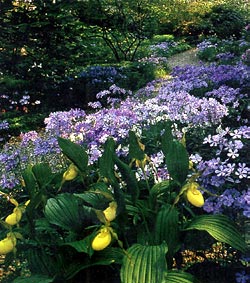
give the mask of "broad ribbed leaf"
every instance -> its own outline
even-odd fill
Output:
[[[157,215],[156,220],[155,233],[154,238],[157,244],[160,244],[164,242],[167,244],[168,248],[168,252],[169,260],[171,260],[174,254],[177,250],[179,247],[179,227],[178,223],[179,219],[178,212],[176,208],[170,205],[164,205],[160,210]]]
[[[129,154],[132,159],[134,159],[142,161],[144,159],[145,155],[145,154],[141,147],[139,143],[139,141],[136,135],[133,131],[130,131],[129,134]]]
[[[36,274],[38,275],[33,275],[29,277],[25,276],[26,277],[19,277],[14,280],[13,283],[50,283],[54,281],[54,279],[49,277],[45,275],[44,275]]]
[[[62,194],[54,198],[49,199],[45,207],[45,215],[49,222],[59,226],[67,230],[78,231],[82,229],[85,222],[92,217],[95,217],[95,214],[92,208],[86,206],[80,205],[76,196],[69,194]]]
[[[32,166],[30,164],[25,170],[22,175],[22,176],[24,180],[25,185],[25,189],[26,189],[30,196],[31,197],[33,197],[37,191],[37,183],[34,175],[32,170]]]
[[[41,164],[37,164],[32,167],[32,171],[38,184],[40,188],[43,188],[50,183],[53,177],[52,172],[50,166],[46,163],[39,163]]]
[[[57,255],[52,256],[47,249],[43,248],[40,248],[36,246],[34,246],[29,248],[26,252],[26,256],[28,261],[28,267],[32,275],[33,274],[41,274],[50,276],[54,275],[59,272],[60,268],[58,265],[59,260],[58,259]]]
[[[102,209],[107,208],[104,206],[108,206],[108,204],[111,200],[106,198],[105,195],[99,193],[91,192],[92,191],[80,194],[73,194],[77,197],[78,197],[83,200],[87,203],[89,204],[96,209]]]
[[[194,218],[188,225],[185,229],[185,230],[189,230],[194,229],[207,231],[208,233],[218,241],[223,242],[228,244],[234,248],[239,250],[243,252],[245,252],[247,247],[245,242],[241,235],[232,221],[227,217],[223,215],[202,215]]]
[[[164,282],[164,273],[167,269],[167,266],[165,256],[167,251],[167,247],[165,244],[161,245],[153,246],[144,246],[139,244],[135,244],[127,250],[127,256],[124,257],[123,263],[121,269],[121,279],[122,283],[160,283]]]
[[[170,123],[166,123],[166,124],[163,135],[162,136],[161,142],[162,146],[162,150],[165,156],[167,155],[170,150],[170,147],[173,141],[173,137],[171,127],[171,123],[169,122]]]
[[[154,200],[159,197],[163,195],[168,192],[169,192],[170,183],[169,180],[166,180],[158,183],[157,183],[151,188],[150,193],[150,198],[151,196],[152,200]]]
[[[193,283],[198,281],[194,278],[194,276],[188,273],[184,272],[171,270],[166,273],[165,280],[167,280],[163,282],[170,283]]]
[[[94,253],[91,258],[89,257],[83,257],[79,259],[75,259],[75,261],[71,261],[65,268],[64,271],[66,279],[70,279],[72,278],[78,273],[82,270],[88,268],[92,266],[109,265],[113,264],[114,263],[119,263],[120,265],[123,255],[124,257],[124,254],[120,248],[114,248],[110,247],[101,251]]]
[[[189,165],[189,157],[186,149],[179,141],[175,140],[173,142],[169,144],[169,149],[167,150],[163,150],[165,157],[168,171],[173,180],[179,183],[179,184],[183,184],[187,177]]]
[[[99,159],[99,169],[101,177],[107,178],[111,184],[116,185],[117,181],[114,172],[114,162],[113,157],[115,153],[115,142],[114,140],[110,138],[105,143],[104,147],[104,151],[102,155]]]
[[[58,138],[58,143],[64,155],[76,165],[79,170],[83,173],[85,173],[88,165],[88,156],[87,154],[81,146],[72,142],[69,140],[59,137]]]
[[[91,243],[93,239],[93,235],[91,234],[83,239],[78,241],[66,243],[62,245],[68,245],[72,247],[79,252],[81,252],[89,254],[91,257],[94,251],[91,247]]]
[[[116,157],[115,159],[115,163],[117,166],[122,176],[127,185],[127,191],[131,196],[134,203],[137,199],[139,195],[139,188],[137,180],[134,173],[130,167],[125,163],[120,160],[120,159]]]

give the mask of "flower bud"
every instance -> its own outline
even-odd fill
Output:
[[[93,240],[92,243],[92,249],[96,251],[100,251],[104,249],[110,244],[112,239],[111,234],[108,228],[104,227],[106,228],[102,228]]]
[[[114,201],[113,201],[109,203],[109,207],[104,210],[103,212],[107,221],[109,221],[109,222],[114,220],[116,217],[117,203]]]
[[[199,186],[199,184],[195,182],[193,182],[189,184],[189,188],[187,190],[186,195],[187,199],[190,203],[196,207],[202,207],[204,204],[204,198],[201,192],[197,189]]]
[[[74,164],[70,164],[68,168],[64,173],[63,175],[63,179],[66,181],[70,181],[76,178],[78,174],[78,169]]]

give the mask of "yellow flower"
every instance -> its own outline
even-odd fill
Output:
[[[114,220],[116,217],[117,203],[114,201],[113,201],[109,203],[109,207],[104,210],[103,212],[107,221],[109,221],[109,222]]]
[[[15,207],[17,208],[14,208],[13,213],[12,213],[6,217],[5,222],[10,225],[14,225],[18,224],[22,217],[22,211],[19,207]]]
[[[190,159],[189,161],[189,168],[190,170],[193,169],[193,165],[194,165],[192,161]]]
[[[16,244],[16,240],[15,236],[11,233],[8,233],[7,237],[0,241],[0,255],[5,255],[11,252],[15,249]]]
[[[188,201],[193,205],[197,207],[202,207],[204,204],[204,198],[202,194],[198,188],[199,188],[199,184],[195,182],[191,182],[193,183],[188,184],[189,186],[186,192],[186,196]]]
[[[15,199],[11,198],[10,197],[9,201],[16,206],[11,214],[6,217],[5,222],[10,225],[12,226],[18,224],[20,221],[22,217],[23,212],[25,212],[25,208],[29,205],[30,201],[31,200],[26,201],[24,205],[19,205],[17,201]]]
[[[70,164],[68,168],[64,173],[63,176],[63,180],[68,181],[70,181],[76,178],[78,174],[78,169],[74,164]]]
[[[92,243],[92,249],[96,251],[100,251],[104,249],[110,244],[112,239],[110,230],[106,227],[102,228],[93,240]]]

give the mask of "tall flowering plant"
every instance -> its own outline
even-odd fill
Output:
[[[163,153],[168,172],[166,178],[160,181],[146,170],[146,166],[152,166],[152,173],[156,170],[147,153],[147,147],[141,142],[133,131],[129,131],[128,144],[128,155],[124,157],[118,156],[116,152],[119,146],[112,138],[108,138],[104,145],[104,150],[97,163],[89,163],[88,155],[81,146],[61,137],[57,139],[62,153],[68,161],[68,169],[54,174],[48,164],[42,163],[28,167],[23,173],[23,190],[30,200],[21,218],[11,223],[6,223],[9,216],[2,223],[5,230],[0,232],[4,239],[0,243],[11,237],[7,235],[15,235],[14,246],[4,253],[9,261],[16,254],[27,261],[31,273],[29,277],[17,277],[14,282],[52,282],[77,282],[77,275],[82,274],[92,283],[89,272],[90,266],[111,266],[119,272],[119,283],[145,283],[174,282],[187,283],[195,282],[194,276],[181,270],[174,268],[174,257],[185,243],[182,239],[192,230],[205,231],[217,241],[223,242],[245,253],[247,247],[236,226],[224,215],[211,215],[203,214],[200,208],[204,205],[206,195],[198,181],[199,173],[194,170],[185,146],[185,140],[176,140],[172,134],[171,125],[167,122],[159,135],[159,143]],[[20,206],[16,205],[15,215]]]

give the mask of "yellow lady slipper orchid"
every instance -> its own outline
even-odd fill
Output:
[[[18,207],[16,207],[13,211],[13,213],[12,213],[6,217],[5,222],[10,225],[13,225],[11,226],[18,224],[22,217],[22,210]]]
[[[7,237],[0,241],[0,255],[5,255],[11,252],[15,249],[16,243],[16,238],[12,235],[9,233],[8,233]]]
[[[114,220],[116,217],[117,203],[114,201],[113,201],[109,203],[109,207],[104,210],[103,212],[107,221],[109,221],[109,222]]]
[[[14,205],[17,207],[19,205],[17,201],[13,198],[10,198],[9,201]]]
[[[78,169],[74,164],[70,164],[68,168],[64,173],[63,176],[63,180],[68,181],[70,181],[76,178],[78,174]]]
[[[187,190],[186,195],[187,199],[190,203],[196,207],[202,207],[204,204],[204,198],[199,189],[198,191],[199,184],[195,182],[193,182],[189,184],[189,188]]]
[[[112,239],[110,230],[106,227],[102,228],[93,240],[92,243],[92,249],[96,251],[100,251],[104,249],[110,244]]]
[[[22,217],[23,212],[25,212],[26,207],[29,205],[30,201],[31,200],[26,201],[24,205],[19,205],[17,201],[15,199],[11,198],[8,200],[13,204],[15,205],[15,208],[14,208],[12,213],[6,217],[5,222],[10,225],[12,226],[18,224],[20,221]]]

